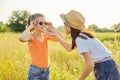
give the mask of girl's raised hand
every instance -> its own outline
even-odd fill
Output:
[[[52,29],[56,29],[55,28],[52,24],[52,22],[47,22],[47,24],[46,28]]]
[[[53,37],[57,34],[55,30],[53,29],[48,29],[50,30],[43,32],[46,34],[50,36],[54,36]]]
[[[34,30],[35,26],[36,26],[36,22],[35,21],[31,21],[29,27],[28,25],[28,29],[31,31]]]
[[[31,21],[29,27],[32,29],[35,27],[36,23],[35,21]]]
[[[47,22],[46,28],[44,32],[46,34],[50,36],[55,36],[56,34],[56,30],[54,29],[57,29],[53,26],[51,22]]]

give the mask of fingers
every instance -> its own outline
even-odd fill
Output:
[[[53,22],[47,22],[47,26],[49,26],[51,28],[55,28],[52,23]]]
[[[55,36],[57,34],[53,31],[48,31],[44,33],[48,35],[51,36]]]
[[[31,25],[36,25],[36,22],[35,21],[31,21],[30,24]]]
[[[35,21],[31,21],[29,27],[32,31],[33,30],[36,24]]]
[[[47,22],[47,25],[52,26],[53,26],[52,23],[53,22]]]
[[[34,22],[32,21],[31,20],[30,25],[34,25]]]

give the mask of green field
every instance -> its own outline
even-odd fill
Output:
[[[27,75],[29,67],[31,61],[27,45],[26,43],[21,43],[18,39],[18,35],[19,37],[20,33],[13,33],[9,32],[11,33],[0,33],[0,80],[27,80]],[[78,78],[82,72],[82,71],[84,67],[84,61],[83,61],[78,53],[77,49],[72,51],[73,52],[68,52],[58,43],[49,41],[49,55],[51,63],[51,80],[78,80]],[[97,33],[97,37],[105,44],[107,48],[111,50],[113,53],[113,58],[117,63],[120,70],[120,37],[120,33]],[[94,80],[94,77],[92,72],[86,80]]]

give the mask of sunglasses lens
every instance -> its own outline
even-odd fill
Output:
[[[43,24],[47,25],[49,23],[46,22]]]
[[[47,25],[47,22],[45,22],[41,21],[40,23],[39,21],[39,25],[43,25],[43,24]]]
[[[43,22],[39,22],[39,25],[43,25]]]

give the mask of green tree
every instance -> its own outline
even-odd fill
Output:
[[[27,19],[30,14],[30,12],[26,10],[16,10],[14,11],[13,11],[11,16],[9,17],[7,25],[8,25],[9,28],[10,26],[10,30],[14,32],[22,32],[25,28],[27,21]]]
[[[94,24],[92,24],[88,26],[88,29],[96,31],[98,28],[98,26]]]
[[[99,28],[97,25],[93,24],[91,25],[90,26],[89,24],[88,29],[92,30],[96,32],[112,32],[113,30],[106,28]]]
[[[114,24],[111,28],[116,32],[120,32],[120,23],[116,24]]]
[[[57,28],[60,32],[64,32],[64,30],[63,26],[58,26],[58,28]]]
[[[9,27],[8,27],[2,22],[0,22],[0,32],[6,32],[10,31]]]

